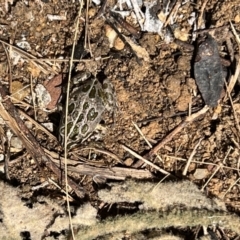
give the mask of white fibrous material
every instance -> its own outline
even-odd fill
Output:
[[[154,8],[157,3],[158,2],[155,1],[151,2],[146,2],[144,3],[146,8],[145,17],[145,21],[143,27],[143,31],[144,31],[155,33],[159,33],[157,34],[161,35],[161,31],[164,23],[160,21],[157,17],[158,16],[153,16],[151,13],[151,9]]]

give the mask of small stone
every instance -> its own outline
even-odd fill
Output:
[[[205,169],[199,168],[197,169],[196,170],[194,174],[193,173],[194,178],[199,180],[207,178],[207,177],[209,174],[208,170],[204,168]]]
[[[12,137],[11,140],[11,147],[19,149],[22,149],[23,147],[22,141],[17,137]]]
[[[131,158],[127,158],[124,162],[125,165],[127,166],[131,166],[133,163],[133,159]]]

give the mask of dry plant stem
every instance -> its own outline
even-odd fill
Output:
[[[142,137],[146,143],[147,143],[150,148],[152,148],[152,145],[151,144],[144,135],[141,130],[137,125],[136,123],[132,122],[134,126],[138,132]],[[164,161],[162,159],[158,154],[156,155],[158,159],[162,162]]]
[[[147,164],[154,168],[165,175],[172,175],[166,171],[163,169],[162,169],[148,160],[139,155],[133,151],[129,148],[123,145],[121,145],[123,149],[127,151],[131,154],[137,158],[141,160]]]
[[[97,19],[102,16],[105,12],[106,6],[107,4],[107,0],[104,0],[100,3],[102,3],[100,8],[95,18],[96,19]]]
[[[37,127],[36,128],[42,131],[46,134],[47,134],[49,138],[54,139],[52,140],[57,141],[57,138],[50,132],[44,127],[37,122],[24,112],[22,110],[18,110],[21,114],[23,116],[27,119],[33,124]]]
[[[33,64],[34,65],[42,71],[43,73],[48,74],[48,72],[54,73],[55,74],[59,74],[56,71],[47,64],[46,63],[41,61],[31,54],[27,52],[4,41],[0,40],[1,43],[8,46],[14,51],[15,51],[23,57],[28,60],[32,62]],[[42,66],[38,64],[42,64],[44,66]]]
[[[16,159],[9,161],[9,166],[12,166],[17,163],[23,160],[28,154],[26,151],[22,156],[16,158]],[[0,166],[3,166],[4,165],[1,161],[0,164]]]
[[[240,175],[240,155],[238,158],[237,169],[238,175]]]
[[[34,90],[33,87],[32,74],[30,77],[30,86],[32,99],[33,101],[32,100],[33,105],[34,115],[34,119],[38,120],[37,119],[37,115],[36,106],[36,95]]]
[[[111,57],[110,56],[104,57],[103,58],[99,57],[98,57],[91,59],[73,59],[72,62],[77,62],[75,63],[84,62],[89,62],[98,61],[107,60]],[[38,59],[38,62],[46,62],[44,61],[53,62],[69,62],[71,59],[66,58],[62,59],[56,59],[46,58],[45,58]]]
[[[236,39],[238,46],[240,45],[240,38],[237,33],[234,26],[230,20],[230,25],[232,29],[234,35]],[[240,49],[239,48],[239,50],[240,50]]]
[[[218,167],[220,165],[218,164],[217,164],[209,162],[196,161],[192,161],[192,163],[194,163],[206,165],[210,165]],[[163,156],[174,159],[178,161],[182,161],[186,162],[187,160],[182,158],[176,157],[175,156],[163,155]],[[225,166],[222,166],[223,169],[228,169],[238,171],[240,170],[238,168],[234,168]]]
[[[81,163],[78,161],[67,159],[68,167],[68,171],[71,172],[77,172],[82,174],[83,175],[93,176],[96,175],[100,175],[107,178],[111,179],[115,179],[124,180],[128,177],[130,177],[138,179],[151,179],[155,177],[147,170],[136,169],[130,168],[117,167],[113,167],[110,169],[101,165],[98,167],[96,162],[95,161],[93,166],[91,166],[87,163],[85,159],[83,161],[85,162]],[[59,162],[59,156],[57,153],[44,149],[44,150],[47,154],[51,156],[52,160],[53,161],[58,165],[62,165],[63,162],[64,164],[64,160],[62,157],[61,160],[62,163]],[[11,160],[10,165],[12,162]]]
[[[64,163],[65,183],[66,196],[67,204],[67,208],[71,233],[73,240],[75,240],[75,238],[72,221],[70,207],[68,189],[68,182],[69,180],[67,176],[68,169],[67,168],[67,159],[68,151],[67,147],[68,139],[68,126],[67,128],[68,122],[68,109],[70,93],[71,77],[71,71],[73,68],[73,63],[72,61],[74,56],[75,48],[77,40],[77,35],[79,27],[81,12],[82,14],[83,4],[83,0],[81,0],[76,23],[75,27],[74,40],[72,48],[72,52],[70,62],[67,86],[67,90],[65,108],[65,121],[64,140]]]
[[[187,171],[191,162],[193,158],[196,153],[196,151],[198,147],[203,139],[202,137],[194,148],[188,160],[184,169],[183,173],[184,177],[187,173]]]
[[[68,171],[71,172],[76,172],[84,175],[93,176],[100,175],[98,176],[104,177],[108,179],[119,180],[124,180],[129,177],[133,178],[134,179],[153,179],[154,177],[149,171],[143,170],[133,169],[129,168],[113,167],[111,169],[107,168],[97,167],[91,166],[84,164],[79,164],[75,166],[68,166]]]
[[[124,165],[124,162],[115,154],[106,150],[101,149],[93,147],[85,147],[81,149],[80,148],[80,152],[82,150],[92,150],[96,152],[102,153],[109,156],[114,159],[118,162]],[[77,152],[79,152],[78,150]]]
[[[202,192],[204,189],[208,184],[214,176],[219,170],[221,167],[221,165],[218,165],[218,166],[214,172],[208,180],[201,189]]]
[[[8,66],[9,70],[8,68],[9,76],[8,74],[9,78],[9,91],[11,95],[12,91],[12,71],[11,62],[8,51],[7,52],[6,46],[2,43],[1,43],[3,46],[6,56],[7,56]]]
[[[172,140],[173,137],[178,133],[185,127],[189,124],[194,121],[199,117],[204,114],[210,109],[208,108],[210,107],[206,106],[201,109],[201,110],[196,113],[195,113],[190,116],[189,116],[176,128],[168,135],[156,146],[151,150],[150,151],[145,157],[152,156],[156,154],[165,144]]]
[[[233,112],[234,118],[238,132],[238,138],[240,135],[240,127],[238,117],[235,110],[231,95],[229,91],[229,89],[226,83],[226,82],[225,80],[226,92],[227,90],[227,95],[229,98]],[[239,61],[239,70],[240,68],[240,59]]]
[[[9,170],[9,166],[10,152],[9,153],[10,149],[10,143],[8,141],[7,134],[1,126],[0,129],[1,141],[2,149],[3,153],[5,153],[4,161],[2,165],[4,166],[4,170],[6,179],[9,180],[10,180]]]
[[[90,56],[93,57],[93,54],[91,49],[90,38],[90,32],[88,28],[89,24],[89,18],[88,14],[89,8],[89,0],[85,1],[87,2],[86,9],[85,24],[85,29],[84,48],[88,50],[89,50]],[[88,43],[88,47],[87,49],[87,45]]]
[[[132,123],[138,132],[142,137],[149,147],[152,148],[152,145],[151,144],[144,135],[141,130],[135,122],[132,122]]]
[[[235,85],[239,75],[240,71],[240,58],[238,61],[234,75],[232,75],[229,82],[228,86],[229,87],[227,88],[229,93],[230,95]],[[224,103],[227,99],[228,95],[226,95],[224,99]]]
[[[87,49],[87,44],[89,35],[88,34],[88,30],[89,18],[88,14],[89,8],[89,0],[87,0],[86,3],[86,8],[85,23],[85,30],[84,45],[84,49]],[[77,30],[76,31],[77,33]]]
[[[164,28],[170,23],[171,19],[176,12],[176,10],[177,12],[181,4],[181,0],[178,0],[175,4],[167,18],[164,24]]]
[[[240,178],[238,178],[227,190],[224,195],[224,198],[228,192],[233,188],[233,186],[237,185],[237,184],[240,180]]]
[[[8,133],[10,134],[6,133],[7,137],[6,144],[5,143],[6,149],[5,147],[6,152],[5,163],[5,167],[6,179],[10,180],[9,170],[8,166],[9,168],[10,152],[11,142],[12,132],[11,134],[10,130],[6,130],[10,132]],[[9,135],[11,136],[8,136]]]
[[[45,153],[38,142],[26,126],[20,117],[19,113],[10,100],[6,94],[5,89],[4,91],[4,87],[0,82],[0,93],[2,100],[0,103],[0,114],[6,123],[10,128],[21,140],[24,144],[28,151],[38,164],[42,163],[56,174],[60,182],[62,182],[65,175],[57,166],[56,164],[51,161],[51,160]],[[84,196],[83,189],[80,187],[73,181],[70,179],[68,179],[70,187],[74,190],[78,197],[82,198]]]
[[[52,184],[64,193],[67,194],[66,191],[63,190],[56,182],[49,178],[48,177],[48,182]],[[71,200],[72,202],[73,200],[73,199],[70,195],[69,197]]]
[[[224,165],[222,165],[226,163],[225,162],[229,154],[232,149],[232,147],[230,147],[223,161],[224,162],[219,164],[214,172],[204,185],[201,189],[202,192],[204,189],[211,180],[215,174],[219,171],[220,168],[223,168]]]
[[[143,30],[143,22],[145,18],[145,17],[139,6],[137,1],[135,0],[131,0],[132,5],[137,18],[139,24],[142,30]]]
[[[229,94],[225,96],[224,101],[226,101],[228,96],[230,95],[235,85],[237,80],[240,73],[240,58],[239,59],[237,65],[236,64],[236,69],[234,75],[231,76],[227,89],[228,93]],[[239,53],[238,52],[239,57],[240,57],[240,43],[240,39],[232,23],[230,22],[231,27],[234,35],[236,39],[238,45]]]
[[[200,29],[202,24],[203,18],[203,16],[204,10],[208,1],[209,0],[204,0],[203,3],[198,2],[199,6],[201,4],[200,14],[198,18],[197,27],[197,29]]]

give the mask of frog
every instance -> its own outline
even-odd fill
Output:
[[[102,83],[94,76],[89,72],[80,72],[71,79],[70,90],[68,105],[67,128],[67,148],[70,149],[83,142],[91,136],[102,119],[102,114],[106,111],[113,113],[117,107],[116,96],[115,91],[112,84],[107,77]],[[59,139],[63,147],[64,144],[65,120],[66,106],[63,106],[62,116],[60,121],[59,132]]]

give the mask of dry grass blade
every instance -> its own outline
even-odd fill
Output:
[[[226,80],[225,82],[226,89],[227,91],[227,95],[225,96],[228,96],[230,101],[233,113],[234,118],[238,132],[239,137],[240,135],[240,127],[238,117],[235,110],[231,95],[229,91],[228,87],[226,83]],[[238,62],[240,63],[240,61]],[[240,64],[239,65],[240,68]]]
[[[236,66],[236,69],[234,75],[231,76],[227,89],[227,90],[230,95],[237,81],[240,71],[240,57]],[[228,96],[227,94],[224,99],[224,101],[226,101]]]
[[[240,178],[238,178],[227,190],[224,194],[224,198],[228,192],[230,192],[231,189],[236,185],[237,185],[237,184],[240,180]]]
[[[150,166],[154,168],[165,175],[170,175],[170,173],[166,171],[163,169],[162,169],[148,160],[144,158],[138,154],[133,151],[129,148],[123,145],[121,145],[123,149],[127,151],[131,154],[137,158],[141,160]]]
[[[179,8],[181,4],[181,0],[178,0],[175,4],[167,18],[164,24],[164,27],[166,27],[170,22],[173,16],[176,15]]]
[[[230,23],[231,27],[236,40],[238,45],[239,53],[238,52],[239,57],[236,67],[236,69],[234,75],[232,75],[229,81],[229,83],[227,89],[227,90],[230,95],[237,81],[238,77],[240,73],[240,40],[234,27],[230,21]],[[227,94],[224,99],[224,101],[226,101],[228,96]]]
[[[197,29],[200,29],[203,21],[203,16],[204,10],[208,1],[209,0],[204,0],[203,3],[199,3],[199,6],[201,4],[200,14],[198,18],[197,27]]]
[[[114,159],[118,162],[124,165],[124,162],[115,154],[105,150],[93,147],[85,147],[79,150],[94,150],[96,152],[102,153],[109,156]]]
[[[37,122],[24,112],[21,110],[18,111],[21,113],[22,117],[23,116],[27,119],[37,127],[37,129],[39,129],[49,136],[49,137],[55,141],[58,141],[56,137],[44,127]]]
[[[67,132],[68,126],[67,128],[68,122],[68,109],[70,92],[71,72],[71,71],[73,67],[73,60],[75,49],[77,39],[77,35],[79,27],[81,12],[82,14],[83,4],[83,0],[80,2],[80,6],[79,9],[76,23],[75,28],[74,40],[73,44],[71,57],[69,69],[70,70],[68,75],[67,90],[66,98],[65,120],[64,142],[64,162],[65,182],[66,196],[67,202],[67,206],[69,221],[70,225],[71,233],[73,240],[75,240],[73,226],[72,222],[70,206],[69,201],[68,187],[68,183],[69,179],[67,177],[68,168],[67,163],[67,158],[68,152],[67,145],[68,137],[67,139],[68,134]]]
[[[36,57],[29,53],[8,43],[7,43],[4,41],[0,40],[1,43],[5,45],[10,47],[13,51],[15,51],[19,54],[24,58],[28,60],[39,69],[44,73],[47,74],[50,72],[56,74],[58,73],[51,67],[46,63],[42,61],[39,61]]]
[[[183,175],[186,175],[187,173],[187,171],[191,162],[193,158],[196,153],[196,151],[198,147],[203,139],[204,138],[201,138],[196,145],[193,150],[188,160],[183,172]]]
[[[149,147],[152,148],[152,145],[147,139],[144,135],[141,130],[137,125],[137,124],[133,122],[134,127],[135,127],[138,132],[142,137]],[[134,164],[134,167],[138,168],[139,167],[140,167],[142,162],[140,160],[139,162]],[[162,163],[163,161],[159,154],[156,154],[157,157]]]

